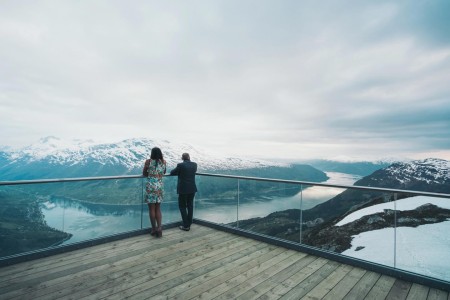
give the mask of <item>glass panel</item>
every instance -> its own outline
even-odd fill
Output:
[[[97,180],[91,181],[21,185],[2,187],[0,191],[0,200],[2,204],[0,212],[1,226],[1,256],[16,254],[38,249],[81,241],[138,229],[142,227],[142,179]]]
[[[394,249],[395,231],[395,215],[393,199],[393,194],[352,189],[340,189],[341,193],[314,207],[303,211],[303,228],[302,243],[322,249],[365,260],[382,264],[393,267],[395,263]],[[304,192],[304,202],[308,202]],[[317,190],[327,188],[313,187]]]
[[[450,227],[450,199],[422,196],[415,196],[404,194],[399,194],[396,203],[397,214],[396,265],[397,268],[448,281],[450,281],[450,241],[449,237]]]
[[[45,219],[49,226],[56,227],[60,225],[60,217],[63,216],[62,231],[70,233],[72,235],[70,239],[62,244],[77,242],[123,232],[140,229],[142,221],[142,179],[115,179],[113,180],[100,180],[76,182],[70,182],[45,185],[44,187],[54,186],[53,190],[49,188],[47,193],[50,198],[44,211]]]
[[[247,180],[241,180],[240,187],[239,224],[240,228],[271,236],[295,241],[299,242],[300,220],[300,211],[299,211],[301,196],[301,186],[296,184],[291,184],[261,181]]]
[[[198,191],[195,198],[194,205],[194,218],[216,223],[225,224],[236,225],[237,217],[237,204],[238,196],[237,192],[238,186],[238,180],[234,179],[217,177],[201,176],[197,176],[196,180]]]
[[[0,186],[0,257],[8,256],[52,246],[60,244],[71,237],[69,233],[61,231],[61,224],[63,221],[63,216],[59,215],[59,225],[55,228],[47,224],[43,209],[50,199],[50,195],[40,186],[32,185],[18,185],[14,186]]]

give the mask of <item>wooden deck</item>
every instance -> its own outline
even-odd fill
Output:
[[[0,299],[152,299],[356,299],[450,299],[448,292],[410,283],[390,277],[328,260],[201,226],[195,224],[189,232],[172,229],[164,231],[163,238],[157,239],[147,235],[143,235],[10,266],[0,268]]]

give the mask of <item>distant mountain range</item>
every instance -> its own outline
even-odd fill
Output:
[[[290,168],[289,164],[278,163],[260,160],[243,159],[214,155],[205,150],[198,149],[188,144],[177,144],[164,140],[153,140],[144,138],[123,140],[117,143],[99,144],[92,141],[65,141],[55,137],[45,137],[37,143],[18,149],[3,148],[0,152],[0,180],[36,179],[41,178],[60,178],[140,174],[145,159],[149,158],[151,150],[155,146],[160,147],[168,164],[168,169],[175,167],[177,163],[181,162],[181,153],[186,152],[190,153],[192,160],[198,163],[199,171],[240,170],[254,168],[275,167]]]
[[[156,140],[145,138],[137,138],[124,140],[116,143],[97,143],[91,140],[75,140],[69,141],[50,136],[41,139],[37,142],[25,147],[16,149],[6,146],[0,146],[0,180],[13,180],[47,178],[62,178],[123,175],[140,174],[144,160],[149,157],[151,149],[156,146],[161,148],[168,165],[168,169],[175,167],[184,151],[190,153],[192,160],[198,163],[199,172],[216,172],[241,175],[266,177],[267,172],[260,174],[254,170],[263,170],[269,168],[276,168],[280,170],[290,169],[294,165],[307,165],[324,172],[338,172],[363,176],[369,175],[375,171],[388,166],[392,163],[387,161],[371,162],[343,162],[327,160],[311,160],[291,163],[256,159],[245,159],[234,157],[224,157],[185,143],[175,143],[165,140]],[[301,179],[288,177],[282,172],[276,172],[284,179]],[[308,180],[315,181],[315,179],[302,176],[301,180]]]
[[[287,164],[253,159],[243,159],[214,155],[205,150],[200,150],[188,144],[178,144],[163,140],[157,141],[144,138],[123,140],[117,143],[103,144],[97,144],[92,141],[65,141],[55,137],[47,137],[34,144],[20,149],[0,151],[0,181],[57,178],[69,178],[126,175],[140,175],[142,170],[145,159],[149,158],[151,149],[156,146],[161,148],[168,165],[168,172],[180,162],[182,152],[189,152],[192,160],[198,163],[198,171],[234,175],[320,182],[326,181],[328,178],[325,173],[308,165],[300,164]],[[122,181],[103,181],[72,183],[68,189],[63,185],[37,185],[29,188],[34,188],[38,194],[58,196],[94,203],[126,204],[135,203],[138,196],[142,192],[135,187],[141,183],[121,180]],[[198,180],[201,186],[198,195],[202,197],[226,200],[234,197],[235,193],[229,193],[236,189],[236,180],[225,180],[221,178],[203,177]],[[268,196],[287,195],[294,195],[300,190],[300,186],[293,186],[280,189],[280,185],[264,182],[256,184],[243,184],[240,189],[242,201],[253,198],[256,193]],[[176,190],[176,181],[168,177],[165,181],[165,187],[168,191]],[[169,192],[165,198],[174,197]]]

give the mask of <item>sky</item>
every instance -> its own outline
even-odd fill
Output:
[[[317,158],[345,160],[373,160],[389,158],[421,159],[431,157],[450,159],[450,0],[371,1],[345,0],[327,1],[299,0],[269,1],[263,0],[143,1],[81,1],[77,0],[31,1],[0,0],[0,146],[24,147],[48,135],[68,139],[91,139],[101,142],[117,142],[124,139],[141,137],[187,143],[229,156],[298,160]]]

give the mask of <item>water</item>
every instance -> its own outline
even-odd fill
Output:
[[[42,211],[49,226],[72,234],[71,238],[63,243],[71,243],[113,234],[149,227],[148,209],[146,205],[112,205],[85,203],[79,201],[63,199],[53,199],[43,204]],[[304,209],[310,208],[327,200],[344,191],[343,189],[322,187],[308,187],[303,192],[291,197],[282,197],[269,199],[265,198],[240,204],[238,210],[236,202],[216,203],[196,198],[194,217],[201,219],[218,223],[228,223],[240,220],[257,217],[263,217],[273,212],[289,209],[299,209],[301,203]],[[162,205],[163,223],[181,221],[178,205],[176,202],[164,202]],[[351,185],[361,177],[353,175],[333,172],[326,173],[330,178],[326,183],[335,184]]]

